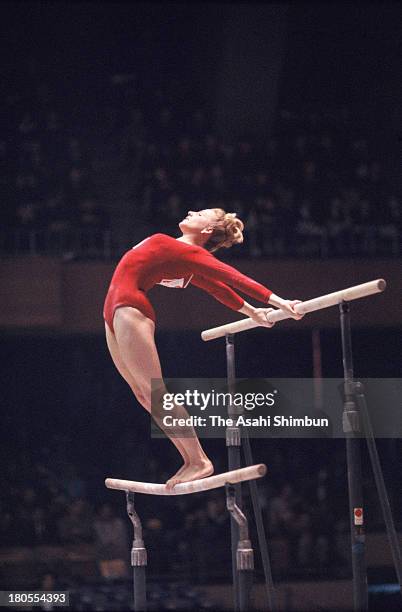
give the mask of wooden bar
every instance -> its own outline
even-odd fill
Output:
[[[105,478],[105,484],[107,488],[145,494],[158,495],[178,495],[195,493],[209,490],[225,486],[227,484],[234,484],[263,477],[266,473],[267,469],[265,464],[257,464],[252,466],[235,470],[205,478],[183,483],[179,483],[170,490],[167,489],[165,484],[148,483],[110,478]]]
[[[336,305],[343,301],[350,301],[358,299],[384,291],[386,287],[386,282],[383,278],[372,281],[351,287],[302,302],[296,305],[295,310],[300,314],[304,314]],[[201,333],[201,338],[205,341],[212,340],[229,334],[233,334],[248,330],[260,326],[258,323],[249,318],[206,330]],[[279,309],[271,313],[267,318],[271,322],[277,322],[286,319],[291,318],[290,315]]]

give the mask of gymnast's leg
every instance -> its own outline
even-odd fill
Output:
[[[109,349],[116,366],[123,377],[128,383],[139,401],[147,411],[151,412],[151,378],[161,379],[163,387],[160,392],[167,391],[163,384],[160,362],[154,339],[155,326],[152,320],[147,317],[137,309],[132,307],[121,307],[116,310],[113,323],[115,334],[106,326],[106,334]],[[179,482],[185,482],[199,478],[207,477],[213,473],[213,468],[212,464],[204,452],[193,428],[185,428],[185,437],[177,437],[177,433],[173,437],[171,428],[163,426],[157,414],[153,414],[154,419],[175,445],[182,456],[184,464],[177,474],[167,481],[168,488],[172,487]],[[173,417],[186,418],[189,413],[181,406],[176,405],[170,413]]]
[[[130,387],[139,403],[150,412],[150,406],[142,392],[140,387],[135,380],[126,366],[120,354],[120,350],[116,338],[105,321],[105,328],[107,345],[113,361],[120,374]],[[173,441],[183,458],[184,464],[180,469],[178,473],[183,471],[185,467],[189,466],[190,461],[185,449],[179,439],[174,439]]]

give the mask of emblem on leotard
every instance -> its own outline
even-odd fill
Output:
[[[193,273],[186,282],[184,278],[176,279],[162,279],[158,284],[165,286],[169,288],[185,288],[190,283],[192,276],[193,278]]]

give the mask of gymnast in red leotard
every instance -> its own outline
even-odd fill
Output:
[[[223,247],[227,248],[243,241],[243,224],[234,213],[227,213],[218,207],[190,213],[178,224],[183,236],[176,238],[160,233],[147,237],[125,254],[117,265],[108,290],[104,306],[104,315],[107,344],[116,368],[131,388],[137,399],[147,411],[151,412],[151,378],[163,380],[159,358],[154,340],[155,324],[155,313],[146,293],[157,284],[175,288],[184,288],[191,284],[204,290],[230,308],[243,313],[263,326],[272,327],[266,317],[272,310],[268,304],[287,310],[294,319],[302,318],[293,308],[299,300],[285,300],[273,294],[271,290],[214,257],[213,252]],[[209,476],[213,473],[213,465],[205,454],[193,429],[180,437],[170,435],[158,419],[154,409],[152,415],[178,449],[183,459],[183,466],[166,484],[171,489],[175,484]],[[265,304],[265,308],[256,308],[243,300],[231,287]],[[170,413],[173,417],[184,418],[189,415],[184,407],[178,405]],[[167,390],[163,387],[161,394]]]

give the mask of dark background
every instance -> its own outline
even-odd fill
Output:
[[[6,139],[13,140],[12,123],[20,120],[23,107],[35,106],[37,83],[46,82],[51,94],[53,107],[62,117],[67,130],[79,129],[83,146],[98,134],[111,109],[126,112],[131,100],[122,96],[120,108],[110,87],[112,74],[134,74],[134,100],[150,126],[164,105],[172,109],[180,130],[190,109],[203,108],[210,131],[234,145],[242,138],[261,145],[273,132],[285,145],[290,132],[282,129],[283,109],[296,118],[332,109],[337,117],[347,117],[348,137],[365,135],[373,156],[381,162],[383,179],[390,193],[401,194],[401,5],[397,3],[305,3],[275,4],[209,3],[189,5],[172,3],[121,3],[3,2],[0,8],[2,93],[20,93],[15,103],[6,103],[1,126]],[[57,526],[49,527],[45,540],[35,540],[34,530],[20,531],[21,518],[30,504],[23,498],[28,487],[36,491],[33,507],[41,506],[49,516],[61,518],[77,497],[85,499],[95,515],[101,503],[109,502],[117,515],[124,517],[124,508],[102,484],[106,474],[160,483],[178,467],[178,455],[167,441],[149,440],[149,419],[114,369],[102,336],[86,334],[66,337],[39,330],[32,334],[8,330],[2,340],[2,538],[4,547],[54,543]],[[310,516],[316,540],[319,534],[330,541],[334,531],[348,533],[345,453],[342,441],[322,442],[322,440],[256,442],[255,460],[267,462],[270,470],[264,490],[267,525],[270,500],[280,497],[286,484],[292,488],[295,517]],[[281,331],[278,325],[267,343],[255,331],[238,338],[237,364],[238,376],[312,377],[313,367],[310,331]],[[225,376],[224,346],[220,343],[202,344],[198,335],[184,330],[173,333],[158,328],[156,339],[164,374],[169,377]],[[356,329],[353,334],[356,377],[400,377],[400,328],[373,327]],[[292,558],[284,570],[276,572],[276,578],[337,576],[348,575],[348,562],[328,556],[324,571],[315,552],[304,564]],[[401,522],[400,441],[378,441],[396,520]],[[194,533],[181,530],[187,516],[196,512],[191,502],[162,500],[164,531],[174,535],[177,529],[188,543]],[[340,336],[338,331],[321,329],[323,376],[342,376]],[[369,531],[384,530],[371,475],[364,455]],[[201,581],[222,579],[217,567],[200,570],[186,548],[172,572],[189,571]],[[56,490],[65,497],[64,509],[55,514],[50,489],[41,478],[43,468],[52,472]],[[103,202],[109,214],[111,228],[119,227],[117,219],[133,218],[117,199]],[[226,470],[225,446],[209,440],[206,446],[220,471]],[[23,578],[2,574],[2,589],[23,584]],[[8,186],[13,170],[9,162],[1,182],[13,203],[13,191]],[[174,546],[173,540],[162,543],[148,525],[149,546]],[[150,500],[142,500],[145,517],[161,518]],[[332,522],[323,535],[317,527],[331,507]],[[272,529],[272,535],[294,542],[294,533]],[[171,225],[146,224],[147,231],[171,231]],[[151,573],[167,574],[164,558]],[[211,515],[210,535],[216,533],[216,515]],[[373,227],[382,215],[381,206],[377,204]],[[50,564],[41,571],[62,573]],[[40,585],[40,577],[31,575],[31,585]],[[324,487],[325,505],[318,501]],[[222,551],[227,543],[222,535]]]

